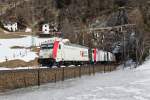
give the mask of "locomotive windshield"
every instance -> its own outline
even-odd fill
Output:
[[[53,49],[53,44],[42,44],[41,47],[41,49]]]

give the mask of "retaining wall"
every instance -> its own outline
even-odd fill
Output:
[[[44,69],[34,69],[18,70],[4,71],[0,71],[0,89],[1,93],[3,91],[15,89],[19,88],[23,88],[31,86],[39,85],[40,86],[42,84],[51,82],[64,81],[66,79],[74,78],[79,77],[81,77],[83,75],[93,75],[98,72],[108,72],[112,71],[116,69],[116,66],[114,65],[99,65],[95,66],[91,65],[93,66],[88,66],[74,67],[70,67],[58,68],[52,69],[48,68]]]

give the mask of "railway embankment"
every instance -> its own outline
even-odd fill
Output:
[[[75,78],[79,77],[79,78],[83,76],[84,75],[95,75],[95,73],[97,73],[102,72],[100,73],[110,72],[116,70],[117,65],[112,65],[112,64],[110,65],[91,65],[85,66],[71,67],[57,68],[53,68],[35,69],[30,69],[12,70],[0,71],[0,92],[4,92],[10,90],[21,88],[25,88],[31,86],[39,86],[46,83],[54,82],[63,81],[67,79]]]

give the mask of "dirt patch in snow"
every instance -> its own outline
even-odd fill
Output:
[[[11,49],[24,49],[26,47],[20,46],[12,46]]]
[[[7,33],[0,31],[0,39],[5,39],[18,38],[22,38],[26,36],[27,35],[32,35],[34,33],[21,32],[9,32]]]
[[[18,38],[22,38],[26,36],[17,35],[12,33],[13,34],[10,34],[0,33],[0,39],[5,39]]]
[[[16,59],[18,60],[13,60],[1,63],[0,62],[0,67],[14,68],[19,67],[23,67],[34,66],[38,66],[38,60],[36,57],[36,59],[29,62],[26,62],[22,60]]]

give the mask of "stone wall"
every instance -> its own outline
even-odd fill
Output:
[[[0,71],[0,92],[4,92],[5,91],[19,88],[23,88],[31,86],[40,85],[41,85],[45,83],[55,82],[59,81],[63,81],[67,79],[73,78],[80,77],[83,75],[93,75],[98,72],[108,72],[112,71],[116,69],[115,65],[99,65],[95,66],[88,66],[74,67],[70,67],[58,68],[52,69],[48,68],[44,69],[32,69],[20,70],[4,71]]]

